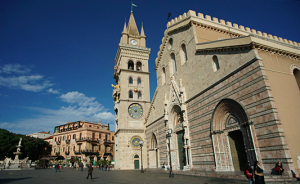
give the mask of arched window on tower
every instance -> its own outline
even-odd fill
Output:
[[[295,78],[298,85],[299,91],[300,89],[300,70],[296,69],[294,69],[293,72]]]
[[[131,77],[129,77],[129,84],[133,84],[133,78]]]
[[[162,80],[162,84],[164,84],[166,81],[166,77],[165,68],[163,66],[162,71],[162,75],[161,76]]]
[[[137,82],[139,86],[140,84],[141,86],[141,78],[138,78]]]
[[[138,61],[137,63],[137,67],[136,70],[138,71],[142,71],[142,63]]]
[[[138,93],[138,99],[141,100],[142,98],[142,94],[140,90]]]
[[[184,64],[188,59],[187,55],[186,46],[187,45],[183,44],[181,46],[180,52],[181,64]]]
[[[175,55],[173,52],[171,55],[172,71],[172,74],[176,73],[177,69],[175,57]]]
[[[128,63],[128,70],[134,70],[134,65],[133,61],[130,60]]]
[[[130,89],[129,94],[129,98],[131,98],[132,100],[133,96],[133,93]]]
[[[213,57],[212,65],[213,63],[213,68],[214,72],[215,72],[220,69],[218,58],[215,54]]]

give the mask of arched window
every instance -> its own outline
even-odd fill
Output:
[[[164,84],[166,81],[166,77],[165,68],[162,68],[162,75],[161,76],[162,80],[162,84]]]
[[[137,62],[137,66],[136,70],[138,71],[142,71],[142,63],[141,62]]]
[[[73,134],[73,139],[76,139],[76,134]]]
[[[141,100],[142,98],[142,94],[140,90],[138,93],[138,99]]]
[[[129,84],[133,84],[133,78],[131,77],[129,77]]]
[[[133,93],[130,89],[129,94],[129,98],[133,98]]]
[[[176,62],[175,58],[175,54],[173,52],[171,55],[172,69],[172,73],[174,74],[177,70]]]
[[[139,86],[140,84],[141,86],[141,78],[138,78],[137,82]]]
[[[181,45],[180,54],[181,60],[181,64],[183,64],[188,60],[186,48],[185,44],[183,44]]]
[[[215,54],[213,57],[212,65],[213,63],[213,68],[214,72],[215,72],[220,69],[218,58]]]
[[[137,155],[135,155],[134,158],[139,158],[139,156]]]
[[[128,70],[134,70],[134,65],[133,61],[130,60],[128,63]]]
[[[294,69],[293,72],[294,75],[297,83],[298,85],[299,91],[300,89],[300,71],[298,69]]]

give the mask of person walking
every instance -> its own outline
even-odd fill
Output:
[[[84,163],[80,162],[80,166],[82,173],[83,171],[83,164]]]
[[[258,161],[256,161],[255,164],[255,170],[254,168],[255,172],[255,184],[265,184],[263,170],[260,166]]]
[[[244,173],[248,180],[249,180],[249,184],[254,184],[253,177],[253,171],[249,163],[247,162],[245,165],[244,169]]]
[[[54,165],[55,171],[56,173],[57,171],[57,164]]]
[[[88,168],[88,174],[86,178],[87,180],[90,175],[92,180],[92,176],[93,168],[91,163]]]

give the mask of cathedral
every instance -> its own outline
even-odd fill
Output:
[[[190,10],[168,22],[155,62],[156,66],[157,86],[152,101],[150,101],[148,64],[150,49],[146,47],[146,38],[143,26],[139,32],[132,12],[127,26],[125,23],[115,60],[114,77],[116,81],[113,91],[115,118],[115,169],[138,169],[142,168],[153,169],[160,168],[164,165],[178,171],[208,171],[223,172],[242,171],[244,166],[248,161],[252,166],[256,160],[263,166],[266,182],[277,181],[294,182],[293,175],[299,176],[300,148],[298,143],[300,126],[300,44],[298,43],[220,19],[199,13]],[[270,173],[275,164],[282,161],[285,171],[282,176],[274,178]]]

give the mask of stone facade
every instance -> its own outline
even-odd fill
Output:
[[[292,181],[292,171],[298,175],[298,160],[300,149],[296,142],[300,137],[299,131],[300,107],[300,48],[298,43],[284,39],[239,25],[219,19],[190,11],[172,20],[168,24],[156,59],[157,87],[144,123],[147,149],[147,168],[159,168],[164,164],[169,167],[171,158],[172,166],[174,170],[223,171],[241,171],[245,163],[249,161],[252,166],[258,160],[264,168],[267,182]],[[270,175],[272,169],[278,161],[283,162],[285,171],[283,176],[275,177]],[[170,149],[168,145],[169,141],[166,137],[166,130],[172,131],[170,141]]]
[[[84,164],[88,164],[92,160],[96,161],[100,159],[114,160],[114,142],[115,140],[113,132],[109,131],[109,126],[100,123],[96,123],[81,121],[75,122],[69,122],[63,125],[57,126],[55,127],[53,136],[45,139],[52,147],[51,155],[53,158],[58,157],[62,158],[66,161],[71,159],[77,157],[82,160]]]

